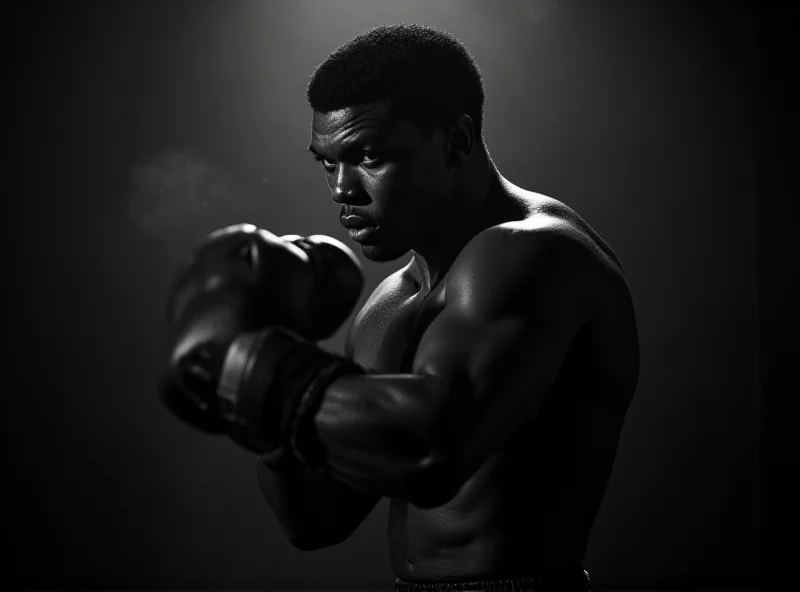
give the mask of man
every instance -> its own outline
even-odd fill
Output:
[[[591,528],[611,473],[621,428],[637,383],[639,356],[634,308],[621,264],[609,246],[572,210],[559,201],[518,187],[502,177],[489,156],[481,134],[484,93],[478,69],[465,48],[452,36],[427,27],[404,25],[376,27],[336,50],[315,70],[306,93],[314,114],[309,150],[322,166],[343,222],[369,261],[391,261],[412,252],[410,263],[378,285],[349,327],[344,357],[323,352],[312,341],[332,332],[348,314],[360,291],[359,267],[345,246],[328,237],[278,237],[252,227],[232,227],[216,233],[198,250],[176,286],[171,306],[173,345],[171,406],[185,419],[208,431],[226,431],[245,447],[260,454],[257,479],[291,543],[303,550],[319,549],[347,540],[383,496],[390,498],[389,547],[398,590],[442,588],[485,590],[492,588],[588,590],[588,576],[581,566]]]

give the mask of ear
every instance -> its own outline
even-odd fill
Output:
[[[454,164],[469,155],[474,146],[475,138],[475,128],[474,123],[470,116],[466,114],[461,114],[454,120],[449,129],[448,136],[448,156]]]

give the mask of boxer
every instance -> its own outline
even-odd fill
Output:
[[[245,224],[221,229],[195,250],[172,290],[169,311],[171,355],[161,394],[174,412],[199,429],[228,435],[255,455],[259,485],[290,542],[300,550],[322,549],[346,540],[383,497],[390,500],[388,542],[397,590],[589,590],[590,582],[582,563],[591,529],[612,472],[622,426],[639,378],[639,343],[634,307],[622,265],[610,247],[575,211],[556,199],[518,187],[501,176],[482,137],[484,91],[477,65],[462,44],[448,33],[416,24],[373,28],[337,49],[313,72],[306,95],[313,112],[310,151],[320,163],[342,222],[367,260],[384,263],[411,254],[409,264],[382,280],[349,324],[343,356],[322,350],[315,342],[330,335],[350,316],[363,285],[359,260],[347,246],[329,237],[278,236]]]

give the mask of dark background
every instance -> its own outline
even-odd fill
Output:
[[[4,201],[11,262],[5,282],[10,298],[5,429],[9,478],[3,523],[8,580],[23,588],[262,588],[389,588],[392,583],[385,532],[388,504],[384,500],[350,540],[334,548],[306,554],[291,547],[260,493],[251,459],[228,440],[196,433],[160,408],[153,388],[164,357],[163,297],[177,261],[206,232],[231,223],[250,221],[276,233],[327,234],[349,243],[318,167],[305,155],[311,116],[303,94],[311,70],[335,47],[378,23],[415,22],[439,26],[458,36],[476,56],[487,86],[485,137],[499,171],[519,186],[556,197],[576,209],[611,243],[626,265],[639,316],[643,365],[639,390],[626,423],[613,479],[584,560],[599,589],[756,589],[793,583],[780,577],[797,564],[797,547],[781,539],[797,525],[795,463],[797,386],[793,376],[796,281],[791,194],[783,178],[793,164],[782,147],[797,119],[783,88],[789,60],[777,52],[784,16],[744,2],[434,0],[427,2],[199,1],[28,3],[6,27],[6,78],[11,80]],[[367,296],[382,278],[408,261],[385,265],[365,264]],[[322,345],[341,352],[344,330]]]

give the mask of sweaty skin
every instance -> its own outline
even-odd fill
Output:
[[[449,436],[441,441],[476,446],[469,455],[452,450],[463,478],[445,503],[425,508],[393,495],[387,531],[394,574],[412,580],[527,575],[538,569],[557,569],[581,564],[591,529],[611,473],[622,425],[638,379],[639,349],[634,309],[622,266],[610,247],[573,210],[557,200],[517,187],[501,177],[474,136],[472,122],[466,117],[447,134],[424,140],[410,122],[393,122],[380,104],[314,115],[311,150],[323,164],[334,201],[378,228],[361,246],[362,254],[374,261],[390,261],[412,252],[410,264],[383,280],[356,316],[347,335],[346,354],[377,375],[375,414],[404,397],[402,384],[424,384],[424,369],[439,367],[442,376],[464,360],[490,359],[492,371],[469,367],[470,390],[486,410],[496,403],[509,418],[525,393],[508,384],[501,391],[484,386],[503,373],[524,385],[536,370],[535,360],[523,357],[525,341],[496,340],[504,356],[492,360],[491,351],[481,350],[501,329],[513,335],[514,328],[481,311],[482,302],[489,311],[495,282],[503,278],[498,299],[524,322],[536,322],[524,339],[536,341],[536,327],[547,327],[548,312],[534,308],[541,293],[557,308],[559,301],[581,303],[581,319],[573,333],[554,336],[552,349],[564,349],[554,360],[549,387],[529,396],[537,405],[535,413],[507,429],[486,424],[480,433],[458,423],[469,415],[451,416],[432,424]],[[373,425],[355,413],[349,421],[342,413],[370,380],[357,377],[332,385],[317,418],[318,433],[334,459],[347,459],[347,446]],[[381,497],[369,494],[369,471],[341,461],[337,477],[361,490],[361,515],[365,517]],[[536,286],[559,284],[560,261],[579,261],[569,271],[572,282],[549,292]],[[397,396],[380,392],[380,381],[416,373],[416,381],[395,381]],[[407,399],[421,409],[433,387],[409,389]],[[536,345],[545,360],[549,341]],[[513,261],[498,254],[526,253]],[[503,441],[494,448],[485,433]],[[475,330],[466,318],[475,313]],[[389,455],[391,443],[380,442]],[[538,254],[531,245],[547,250]]]
[[[402,499],[391,499],[388,530],[393,571],[400,577],[419,580],[498,574],[523,574],[535,570],[579,565],[584,557],[591,528],[608,483],[625,414],[634,390],[638,363],[638,347],[632,303],[622,288],[620,263],[606,243],[568,207],[552,199],[530,194],[522,196],[536,213],[518,219],[527,233],[556,228],[590,250],[608,278],[607,284],[586,285],[586,289],[596,292],[599,305],[595,318],[575,337],[556,379],[534,419],[523,424],[499,452],[491,456],[448,503],[433,509],[421,509]],[[446,306],[445,280],[429,294],[424,292],[415,261],[380,283],[352,324],[352,356],[361,365],[386,373],[409,372],[402,364],[414,353],[423,331]]]

